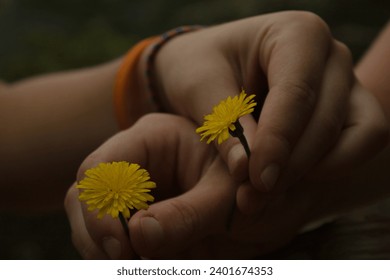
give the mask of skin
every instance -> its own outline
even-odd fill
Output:
[[[0,89],[0,128],[2,132],[0,143],[1,192],[8,195],[0,195],[1,208],[32,211],[37,210],[48,210],[59,207],[67,188],[72,181],[80,162],[109,136],[117,131],[115,120],[113,116],[111,101],[111,90],[115,71],[119,65],[120,61],[117,61],[91,68],[75,71],[38,76],[7,84]],[[37,195],[35,186],[39,186],[39,194]],[[10,201],[9,197],[15,198]],[[32,200],[33,195],[36,199]]]
[[[188,119],[182,125],[189,134],[174,133],[176,138],[160,143],[148,142],[147,149],[180,154],[185,160],[173,161],[158,181],[173,183],[172,172],[180,168],[188,167],[190,178],[183,179],[175,190],[162,188],[160,196],[163,202],[184,194],[187,199],[176,205],[185,214],[172,219],[165,210],[176,206],[155,203],[150,209],[160,209],[155,212],[139,212],[134,217],[159,213],[165,238],[152,240],[167,241],[165,247],[145,242],[148,232],[159,232],[146,227],[152,223],[137,223],[138,219],[132,219],[129,225],[132,232],[138,232],[130,242],[123,238],[121,229],[109,221],[104,229],[92,221],[82,209],[73,188],[68,192],[66,203],[76,245],[86,258],[105,257],[119,258],[141,256],[159,257],[170,256],[228,256],[230,252],[245,257],[273,250],[293,236],[300,226],[314,218],[303,215],[312,205],[297,204],[304,190],[297,187],[313,165],[317,174],[332,174],[341,167],[356,168],[355,163],[364,164],[387,144],[387,124],[376,102],[356,82],[353,74],[350,56],[346,47],[334,40],[325,24],[315,15],[303,12],[287,12],[261,16],[221,25],[178,37],[164,46],[157,57],[155,68],[157,82],[167,110],[181,114]],[[9,209],[49,209],[59,206],[68,183],[73,180],[78,164],[103,141],[118,131],[112,108],[112,86],[121,61],[117,60],[100,66],[69,72],[46,75],[4,85],[0,89],[0,129],[5,132],[1,139],[2,199],[0,206]],[[221,160],[213,151],[204,153],[215,157],[196,161],[193,166],[188,165],[188,155],[193,155],[195,144],[179,152],[175,141],[195,137],[193,130],[216,103],[227,96],[237,94],[242,86],[250,93],[258,93],[258,99],[264,103],[259,117],[242,119],[253,153],[248,166],[244,151],[234,139],[218,147]],[[154,109],[143,106],[148,97],[145,84],[145,92],[131,93],[131,108],[129,117],[133,123]],[[237,231],[234,224],[231,232],[226,230],[226,224],[229,220],[236,188],[238,188],[236,206],[247,217],[244,232]],[[111,159],[111,153],[122,155],[123,151],[105,144],[107,155],[94,154],[82,166],[78,179],[86,168],[91,167],[97,162]],[[254,203],[245,203],[251,198],[250,191],[275,189],[284,195],[269,198],[255,197]],[[137,147],[156,134],[165,135],[157,127],[139,133],[139,142],[131,142]],[[204,189],[209,185],[215,185],[216,178],[223,183],[210,198],[210,203],[204,202]],[[293,205],[296,215],[286,224],[273,222],[282,220],[284,209]],[[216,240],[215,235],[223,235],[222,244],[217,242],[211,252],[196,249],[211,247],[194,245]],[[331,212],[334,201],[343,196],[339,194],[323,202],[329,209],[323,213],[311,212],[316,218]],[[160,123],[155,119],[145,118],[138,126],[138,132],[149,123]],[[184,231],[171,226],[167,221],[188,224]],[[264,177],[260,174],[274,163],[278,167]],[[287,190],[300,190],[291,200],[287,200]],[[213,208],[208,209],[219,196],[227,198]],[[266,204],[270,215],[260,219]],[[146,153],[141,155],[136,161],[141,162],[141,157],[153,163]],[[320,200],[316,194],[327,188],[318,188],[312,201]],[[188,237],[194,247],[188,248],[184,244]],[[186,208],[194,197],[196,205]],[[142,69],[141,63],[136,78],[141,77]],[[158,161],[151,169],[162,168]],[[204,219],[196,219],[200,210]],[[255,206],[246,210],[245,205]],[[269,229],[269,233],[257,233]],[[39,184],[40,188],[30,187]],[[228,169],[222,163],[227,162]]]
[[[388,194],[388,179],[386,168],[390,155],[389,148],[384,149],[378,154],[379,147],[387,146],[387,124],[375,98],[362,87],[355,82],[345,104],[347,114],[340,129],[340,139],[312,169],[309,176],[305,176],[285,191],[275,194],[258,192],[251,182],[238,177],[229,175],[225,166],[220,165],[218,155],[205,152],[205,157],[212,157],[204,162],[194,160],[199,166],[188,166],[188,158],[197,158],[198,154],[193,155],[193,151],[203,151],[205,146],[188,140],[179,142],[188,144],[177,146],[177,141],[188,132],[187,137],[194,137],[193,130],[195,126],[188,121],[171,116],[147,116],[127,131],[111,139],[86,159],[80,170],[78,179],[82,178],[83,171],[102,161],[124,159],[147,163],[152,175],[155,167],[157,178],[161,178],[160,159],[168,154],[185,153],[185,159],[183,164],[176,160],[176,168],[188,168],[187,172],[182,171],[175,174],[191,174],[195,170],[209,170],[214,176],[205,171],[191,181],[192,188],[185,187],[177,188],[178,194],[171,193],[145,211],[137,212],[128,223],[131,233],[131,245],[126,238],[118,222],[108,220],[110,227],[97,222],[93,213],[87,212],[77,200],[77,191],[70,187],[65,204],[72,227],[76,246],[85,258],[136,258],[140,256],[152,258],[249,258],[275,250],[290,240],[304,225],[369,203]],[[246,117],[241,119],[248,135],[255,134],[259,127],[253,124],[251,117]],[[170,136],[175,135],[176,140],[155,143],[149,133]],[[133,153],[124,154],[116,148],[120,145],[133,149],[138,140],[144,143]],[[355,152],[370,141],[374,149],[363,148],[368,153],[364,156]],[[220,156],[226,161],[223,151],[237,144],[227,144],[219,148]],[[218,197],[227,197],[224,203],[219,203],[214,207],[205,207],[205,205],[215,205]],[[358,160],[370,157],[370,153],[378,155],[366,161]],[[359,162],[359,166],[350,166],[351,160]],[[335,170],[341,167],[346,171],[341,174]],[[174,164],[168,160],[168,166],[175,170]],[[236,212],[226,211],[236,205]],[[190,40],[190,35],[186,35],[181,41]],[[249,135],[250,145],[254,148],[253,139]],[[213,182],[215,176],[219,177],[218,185]],[[166,185],[162,184],[161,193],[165,193]],[[164,174],[171,174],[172,170],[166,168]],[[231,196],[236,196],[236,202],[232,203]],[[180,124],[172,127],[168,124],[175,124],[177,120]],[[163,153],[163,157],[157,156],[159,150]],[[176,79],[179,87],[181,79]],[[214,188],[223,184],[224,188]],[[285,219],[287,211],[290,219]],[[179,37],[175,43],[180,45]],[[134,141],[130,146],[128,139]],[[143,152],[146,159],[139,155]],[[215,82],[207,84],[211,87]],[[155,118],[152,122],[147,119]],[[205,189],[208,195],[204,196]],[[153,128],[152,123],[158,127]]]
[[[368,90],[370,90],[379,101],[388,121],[390,120],[390,84],[386,75],[390,68],[390,21],[383,29],[363,58],[358,64],[356,68],[356,74],[359,79]]]
[[[79,191],[73,187],[69,189],[65,203],[73,234],[74,243],[84,258],[101,259],[110,258],[114,259],[139,258],[173,259],[178,258],[198,259],[253,258],[280,248],[295,236],[304,226],[322,219],[363,205],[389,194],[386,164],[390,159],[390,149],[386,149],[377,157],[350,174],[333,178],[313,177],[307,178],[280,195],[271,197],[258,192],[250,194],[262,207],[261,211],[246,213],[235,207],[236,191],[252,191],[253,187],[248,183],[241,183],[231,176],[225,164],[212,147],[200,142],[198,136],[193,132],[195,128],[191,122],[182,117],[165,114],[150,114],[140,119],[133,127],[112,137],[88,157],[81,166],[78,176],[78,181],[83,178],[85,170],[95,166],[101,162],[122,161],[136,162],[149,171],[152,179],[157,185],[157,189],[153,191],[156,201],[148,209],[136,212],[128,223],[130,234],[130,241],[118,220],[107,216],[101,221],[96,218],[97,213],[88,211],[85,203],[80,203],[78,199]],[[153,137],[162,134],[162,139]],[[367,185],[372,186],[368,192]]]
[[[250,145],[252,155],[248,163],[244,150],[238,140],[233,138],[216,147],[235,178],[245,181],[248,177],[255,190],[264,192],[281,193],[309,174],[322,172],[320,166],[326,166],[326,173],[337,175],[340,170],[347,172],[356,168],[359,164],[368,160],[387,144],[388,123],[379,108],[373,109],[370,115],[367,110],[362,116],[367,119],[360,119],[355,115],[364,109],[365,101],[374,106],[377,101],[359,85],[354,75],[351,57],[348,49],[342,44],[334,39],[325,23],[316,15],[305,12],[283,12],[245,19],[221,25],[178,37],[163,47],[156,60],[156,69],[161,95],[170,111],[186,116],[200,126],[203,122],[203,116],[211,112],[213,106],[230,95],[237,95],[242,87],[249,93],[257,94],[259,106],[263,105],[258,115],[244,123],[244,131]],[[255,204],[248,192],[242,192],[238,197],[238,205]],[[356,137],[355,131],[365,131],[359,135],[359,141],[350,146],[351,138]],[[332,164],[326,163],[328,159],[337,156],[339,160],[331,160]]]
[[[73,181],[79,166],[83,159],[109,137],[119,131],[118,125],[114,115],[113,97],[112,91],[116,74],[123,59],[117,59],[110,62],[89,68],[49,74],[25,79],[11,83],[2,83],[0,87],[0,128],[2,135],[0,142],[0,167],[1,173],[0,184],[1,188],[0,205],[2,209],[17,211],[49,211],[62,208],[64,195],[69,186]],[[148,96],[131,96],[133,109],[130,122],[133,123],[141,116],[154,110],[147,105]]]
[[[245,129],[253,154],[248,167],[245,152],[235,138],[217,147],[232,174],[243,182],[248,176],[255,188],[263,191],[271,188],[264,185],[263,179],[267,177],[268,183],[275,183],[276,189],[282,190],[307,173],[310,167],[317,163],[341,138],[341,130],[346,121],[350,98],[350,90],[354,83],[349,53],[346,48],[332,38],[328,29],[321,19],[311,13],[301,12],[285,12],[250,18],[179,36],[164,46],[158,54],[155,67],[156,79],[167,110],[185,116],[198,125],[202,122],[203,115],[208,114],[213,106],[228,95],[237,95],[243,86],[249,93],[257,93],[259,101],[265,99],[260,118],[246,122]],[[0,127],[3,132],[0,142],[0,166],[4,175],[0,180],[3,195],[0,205],[6,209],[35,209],[48,210],[59,207],[67,187],[74,179],[74,175],[81,161],[107,138],[118,132],[112,104],[112,90],[116,74],[122,60],[118,59],[108,63],[85,69],[39,76],[4,85],[0,89]],[[379,120],[381,116],[373,115],[366,124],[368,132],[346,159],[344,166],[353,167],[355,163],[365,161],[374,151],[367,152],[369,147],[379,150],[387,127]],[[155,110],[148,102],[149,94],[144,76],[144,65],[140,63],[134,77],[144,83],[144,89],[137,93],[129,93],[129,119],[132,124],[140,117]],[[280,167],[272,168],[262,180],[261,175],[266,166],[276,166]],[[40,185],[40,196],[32,186]],[[25,176],[18,176],[18,170],[23,170]],[[7,197],[14,197],[12,203]],[[37,198],[31,201],[32,194]],[[49,196],[51,204],[46,203]]]
[[[161,95],[165,100],[166,107],[171,111],[190,118],[198,125],[203,124],[203,116],[211,112],[213,106],[230,95],[237,95],[243,87],[248,93],[257,95],[262,110],[244,129],[251,146],[252,155],[248,164],[245,153],[237,139],[232,139],[217,148],[234,176],[244,180],[248,176],[255,189],[262,191],[269,191],[274,188],[281,192],[305,175],[336,145],[343,141],[342,131],[345,125],[350,126],[348,112],[355,97],[351,96],[356,82],[353,72],[352,60],[348,49],[333,38],[326,24],[316,15],[306,12],[280,12],[241,20],[221,25],[175,38],[162,49],[156,60],[156,71],[158,75]],[[384,138],[387,128],[382,116],[378,113],[367,122],[367,132],[349,156],[345,154],[343,166],[333,166],[335,172],[341,168],[354,168],[357,162],[366,160],[376,151],[362,152],[374,138]],[[378,150],[383,147],[383,143],[375,146]]]
[[[84,170],[101,162],[125,160],[131,162],[137,162],[147,169],[158,186],[155,193],[157,200],[148,210],[139,211],[129,220],[130,243],[119,222],[108,217],[97,221],[95,212],[90,212],[77,200],[78,192],[74,187],[69,190],[65,204],[71,223],[74,241],[85,258],[134,258],[138,256],[150,258],[222,258],[242,256],[253,256],[266,249],[262,244],[248,238],[247,231],[251,228],[251,223],[242,224],[242,215],[236,211],[232,220],[232,213],[236,189],[239,183],[232,178],[220,157],[213,148],[200,142],[198,136],[193,133],[195,126],[185,118],[172,115],[152,114],[142,118],[131,128],[114,136],[88,157],[80,168],[79,179],[83,177]],[[107,250],[107,239],[111,243],[121,244],[123,246],[112,246]],[[163,140],[152,137],[157,134],[163,135]],[[126,153],[117,149],[118,145],[124,148]],[[304,215],[298,215],[301,219]]]

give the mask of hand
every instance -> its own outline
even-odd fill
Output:
[[[69,189],[65,203],[73,234],[73,241],[82,256],[87,259],[106,258],[136,258],[140,256],[150,258],[219,258],[251,258],[275,250],[290,240],[306,223],[339,210],[345,210],[380,196],[387,191],[387,180],[383,178],[383,170],[374,164],[371,168],[359,170],[354,174],[341,180],[303,181],[280,195],[272,197],[259,192],[249,195],[264,207],[255,213],[247,214],[233,207],[237,188],[241,192],[251,192],[254,188],[247,183],[240,184],[231,177],[225,165],[212,147],[200,142],[198,137],[194,132],[195,127],[189,120],[180,117],[162,114],[154,114],[142,118],[131,128],[118,134],[110,139],[87,158],[82,165],[77,180],[82,179],[85,170],[95,166],[100,162],[119,161],[124,160],[137,163],[149,170],[152,178],[157,184],[154,194],[158,200],[147,210],[142,210],[133,215],[128,223],[132,240],[130,242],[119,222],[108,216],[98,221],[96,214],[86,210],[86,206],[78,200],[78,191],[74,186]],[[367,170],[382,170],[382,176],[376,173],[374,178],[382,178],[381,190],[367,192],[367,178]],[[353,191],[354,197],[349,196]]]
[[[148,210],[142,210],[131,216],[129,223],[131,241],[129,241],[119,221],[107,216],[100,220],[96,218],[96,213],[86,210],[86,205],[78,200],[78,191],[73,185],[68,191],[65,204],[72,230],[74,244],[84,258],[135,258],[139,256],[151,258],[251,258],[279,247],[293,237],[307,218],[308,209],[314,202],[303,196],[298,196],[285,205],[280,205],[286,201],[284,197],[274,204],[273,210],[254,223],[253,217],[249,217],[242,214],[233,207],[238,183],[230,175],[225,165],[212,147],[200,142],[193,123],[182,117],[163,114],[153,114],[142,118],[131,128],[118,134],[110,139],[87,158],[81,166],[78,176],[78,180],[82,179],[85,170],[95,166],[101,162],[119,161],[124,160],[140,164],[150,172],[152,180],[158,184],[153,193],[157,198],[157,202],[151,205]],[[283,219],[285,209],[290,209],[291,201],[296,209],[288,219]],[[297,203],[304,199],[305,203]]]
[[[228,96],[237,95],[243,87],[248,93],[257,95],[257,101],[261,109],[259,115],[246,119],[243,125],[252,153],[248,166],[246,155],[238,140],[232,138],[217,147],[232,174],[237,178],[245,179],[249,175],[249,179],[256,189],[264,191],[274,189],[280,192],[298,181],[313,170],[327,154],[334,154],[339,160],[329,161],[323,172],[334,174],[341,170],[345,172],[354,168],[382,149],[387,140],[387,125],[375,100],[362,90],[351,90],[357,86],[353,73],[352,60],[348,49],[333,38],[327,26],[318,16],[305,12],[280,12],[246,19],[213,27],[179,36],[166,44],[159,52],[156,59],[156,70],[161,96],[165,97],[165,107],[171,111],[190,118],[199,126],[203,123],[203,116],[211,112],[213,107]],[[359,140],[348,146],[348,140]]]
[[[192,251],[208,248],[204,246],[193,246],[193,243],[198,243],[212,235],[226,232],[226,227],[235,197],[235,183],[230,176],[221,160],[219,160],[213,148],[200,142],[192,123],[181,117],[157,114],[146,116],[138,121],[133,127],[114,136],[86,159],[79,170],[78,181],[83,177],[84,171],[102,162],[125,160],[139,164],[150,172],[153,181],[157,182],[157,188],[153,192],[158,202],[154,203],[147,211],[140,211],[131,217],[129,223],[131,242],[127,238],[118,220],[108,217],[98,220],[95,213],[88,212],[85,208],[85,204],[78,201],[78,190],[72,186],[69,191],[65,203],[73,234],[74,244],[84,258],[133,258],[137,255],[148,257],[165,257],[192,254],[199,254]]]

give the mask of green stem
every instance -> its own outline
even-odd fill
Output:
[[[128,220],[123,216],[122,212],[119,212],[119,219],[124,230],[129,240],[129,242],[131,242],[130,239],[130,231],[128,227]],[[136,256],[135,254],[134,259],[140,259],[140,258],[137,254]]]
[[[126,234],[129,238],[130,240],[130,234],[129,229],[127,223],[128,222],[124,216],[123,216],[122,212],[119,212],[119,218],[123,228]]]

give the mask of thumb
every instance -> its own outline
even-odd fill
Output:
[[[101,220],[96,219],[96,213],[93,213],[87,210],[84,203],[83,204],[78,200],[79,193],[74,184],[68,191],[65,198],[64,204],[66,212],[70,225],[72,233],[72,240],[75,247],[84,259],[131,259],[138,258],[130,247],[130,243],[128,239],[127,235],[118,220],[111,219],[111,217],[105,217]]]
[[[230,173],[234,177],[237,182],[241,182],[248,178],[248,168],[249,161],[243,145],[236,137],[230,137],[229,139],[219,145],[217,143],[217,149],[222,158],[227,165]],[[243,127],[245,139],[247,140],[250,151],[254,142],[257,125],[252,115],[246,115],[239,119],[240,123]]]
[[[140,256],[154,258],[167,258],[175,256],[182,253],[196,242],[211,234],[215,234],[225,232],[232,209],[233,202],[235,198],[235,190],[234,185],[222,161],[218,159],[213,162],[205,175],[194,188],[178,197],[173,198],[151,205],[147,211],[140,211],[136,213],[130,221],[131,242],[134,249]]]

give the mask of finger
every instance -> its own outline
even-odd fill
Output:
[[[149,171],[153,180],[164,186],[163,191],[166,195],[175,185],[179,185],[184,188],[193,185],[210,163],[208,159],[213,157],[214,153],[212,148],[200,142],[198,137],[195,132],[195,127],[191,121],[182,117],[168,114],[149,114],[141,118],[141,119],[129,129],[121,132],[117,134],[104,143],[84,160],[78,172],[78,180],[82,179],[86,170],[95,166],[102,162],[125,161],[137,163]],[[192,158],[188,162],[188,156]],[[155,190],[159,192],[161,188]]]
[[[101,220],[97,218],[97,212],[92,212],[88,211],[86,205],[78,200],[79,192],[73,184],[68,193],[65,203],[69,220],[71,225],[73,242],[83,258],[88,259],[122,259],[137,258],[136,256],[130,247],[130,243],[126,234],[118,219],[113,219],[110,217],[106,216]]]
[[[284,27],[277,37],[270,31],[268,37],[264,38],[264,43],[259,51],[260,62],[267,75],[270,90],[266,98],[259,120],[249,169],[251,182],[260,190],[269,190],[274,187],[288,163],[297,143],[307,126],[317,105],[317,96],[321,84],[321,80],[328,56],[331,41],[329,31],[325,24],[318,17],[308,13],[297,13],[289,16],[287,20],[292,21],[288,26],[284,20],[279,28]],[[278,24],[271,29],[278,30]]]
[[[110,216],[106,215],[101,219],[97,219],[97,211],[91,212],[87,209],[87,205],[81,202],[80,206],[86,230],[98,249],[106,253],[107,256],[112,259],[133,259],[137,257],[131,247],[127,233],[120,222],[118,218],[114,219]],[[85,159],[80,168],[77,177],[78,181],[82,180],[85,175],[85,171],[96,166],[102,162],[108,162],[125,160],[126,156],[123,154],[123,150],[117,147],[125,147],[130,145],[126,143],[128,131],[124,131],[111,138]],[[129,161],[138,163],[142,166],[145,163],[146,157],[142,156],[147,152],[142,147],[141,138],[134,137],[134,144],[138,149],[134,149],[133,153],[135,161]]]
[[[236,138],[231,137],[220,145],[216,144],[217,149],[222,158],[227,165],[230,173],[233,177],[236,182],[241,182],[249,178],[248,168],[249,163],[248,156],[245,151],[243,144]],[[254,138],[256,131],[257,125],[251,115],[247,115],[240,118],[240,123],[244,130],[244,135],[248,143],[250,151],[254,142]]]
[[[325,178],[335,178],[343,174],[345,175],[359,166],[363,164],[373,157],[388,144],[389,135],[388,124],[381,108],[376,99],[359,84],[356,84],[353,89],[350,101],[348,105],[349,114],[339,139],[337,143],[327,155],[315,168],[310,175],[311,178],[320,178],[326,176]]]
[[[229,220],[235,195],[234,183],[229,175],[223,162],[217,159],[210,167],[204,177],[194,188],[180,196],[157,203],[153,204],[147,211],[141,211],[136,214],[130,222],[131,240],[133,246],[138,254],[145,257],[160,258],[168,258],[178,254],[192,246],[200,240],[209,235],[225,232],[227,224]]]
[[[280,191],[297,181],[304,176],[326,155],[339,139],[342,128],[345,124],[348,111],[348,104],[354,79],[352,71],[352,58],[348,49],[341,43],[335,42],[330,52],[329,58],[326,64],[320,88],[319,87],[317,102],[315,109],[307,126],[295,146],[291,154],[289,161],[284,169],[283,175],[280,177],[277,188]]]
[[[148,161],[148,151],[145,145],[145,139],[148,134],[149,128],[145,126],[149,123],[147,122],[137,124],[132,128],[117,134],[111,138],[85,159],[78,172],[78,182],[84,178],[85,171],[96,166],[101,162],[126,161],[133,163],[137,163],[144,167]],[[130,245],[130,241],[119,219],[114,219],[107,215],[100,219],[97,218],[97,213],[88,211],[86,203],[82,203],[80,207],[87,232],[90,237],[96,245],[102,251],[106,251],[108,256],[113,259],[135,258],[136,257]],[[80,231],[75,236],[79,238]]]
[[[181,117],[164,114],[151,114],[138,121],[133,127],[114,136],[92,153],[83,163],[79,171],[78,180],[82,179],[86,170],[95,166],[102,162],[125,161],[139,164],[150,172],[152,180],[157,183],[157,189],[152,194],[158,197],[168,197],[176,193],[180,193],[192,187],[210,163],[207,157],[214,156],[205,145],[201,145],[198,138],[194,132],[194,127],[191,122]],[[120,243],[121,252],[117,253],[121,258],[134,256],[127,237],[119,221],[107,216],[100,220],[96,218],[96,213],[88,212],[84,203],[83,211],[86,227],[91,237],[100,248],[104,245],[102,241],[110,238]],[[190,156],[191,161],[187,161]]]
[[[75,247],[80,254],[82,258],[87,259],[107,259],[108,255],[101,250],[92,239],[87,230],[85,224],[80,202],[78,199],[79,192],[73,185],[68,191],[66,196],[64,205],[70,225],[72,233],[72,240]]]
[[[239,186],[237,193],[237,209],[233,221],[232,234],[235,240],[244,240],[247,242],[252,242],[259,253],[265,253],[276,250],[293,238],[307,222],[312,220],[314,216],[313,213],[319,203],[315,200],[310,200],[307,195],[301,195],[306,193],[311,195],[310,190],[307,186],[302,187],[301,185],[291,188],[277,196],[270,193],[260,192],[256,190],[249,184],[243,184]],[[251,203],[251,199],[257,203]]]

